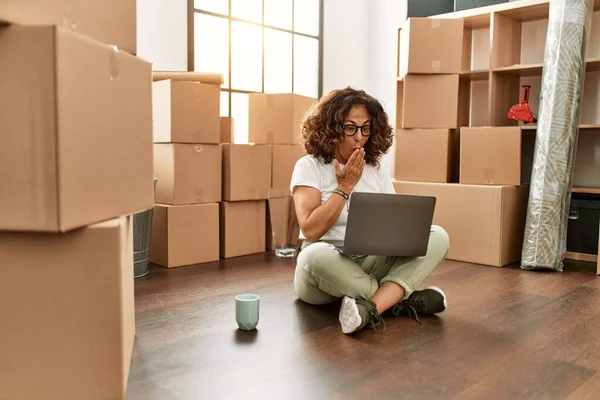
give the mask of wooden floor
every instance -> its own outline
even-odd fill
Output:
[[[600,391],[600,277],[595,277],[593,264],[569,264],[563,273],[523,271],[516,267],[497,268],[446,261],[425,283],[443,287],[448,297],[449,309],[438,317],[421,317],[422,325],[407,317],[386,319],[388,328],[385,334],[368,329],[351,336],[343,335],[337,321],[338,304],[318,308],[298,302],[292,290],[293,263],[267,254],[231,260],[223,263],[169,270],[153,266],[148,276],[136,280],[137,335],[129,380],[128,399],[208,399],[495,399],[599,399]],[[261,317],[258,330],[252,333],[237,331],[233,296],[247,292],[261,295]]]

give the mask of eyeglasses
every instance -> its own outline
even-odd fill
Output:
[[[355,125],[343,125],[343,131],[344,135],[349,136],[353,136],[357,133],[358,129],[360,129],[363,136],[370,136],[371,129],[371,125],[365,125],[360,127]]]

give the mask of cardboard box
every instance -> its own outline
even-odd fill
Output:
[[[154,201],[152,131],[151,64],[124,52],[114,51],[105,45],[88,39],[79,34],[52,26],[11,26],[0,26],[0,109],[2,113],[0,120],[0,230],[33,231],[64,231],[152,208]]]
[[[154,207],[150,252],[150,263],[169,268],[219,261],[219,203],[210,204],[203,204],[174,206],[158,204]]]
[[[206,144],[219,144],[221,127],[220,120],[220,86],[195,82],[171,80],[160,80],[152,83],[153,89],[154,143],[183,143]]]
[[[172,144],[154,144],[154,173],[158,180],[156,184],[155,197],[156,203],[175,205],[209,203],[220,202],[222,197],[222,147],[217,145],[183,144],[176,143]]]
[[[223,144],[223,201],[238,201],[267,199],[269,190],[271,186],[271,176],[272,150],[270,145],[234,144]]]
[[[408,74],[460,74],[462,67],[462,60],[464,25],[463,19],[418,18],[409,18],[399,32],[399,59],[398,76],[400,80]]]
[[[132,54],[137,54],[137,33],[136,0],[105,0],[100,2],[84,0],[0,0],[0,22],[25,25],[57,25],[91,38],[104,44],[115,45],[120,49]]]
[[[230,117],[220,117],[220,143],[224,144],[227,143],[235,143],[234,136],[234,118]]]
[[[127,385],[135,333],[132,216],[111,220],[63,234],[17,233],[0,232],[0,301],[3,305],[0,320],[2,331],[0,339],[0,399],[82,399],[87,398],[124,399]]]
[[[220,233],[221,237],[220,242],[220,254],[221,258],[229,258],[265,252],[266,245],[266,201],[241,201],[239,202],[224,202],[220,203]]]
[[[403,82],[398,82],[397,122],[397,126],[401,128],[434,128],[457,129],[458,125],[458,109],[459,75],[406,75]]]
[[[396,134],[394,179],[404,181],[439,182],[444,183],[458,180],[459,133],[455,130],[443,129],[399,129]]]
[[[303,145],[272,145],[272,178],[271,189],[275,189],[282,192],[285,195],[290,195],[289,188],[293,171],[296,163],[298,160],[307,154]]]
[[[274,197],[269,197],[267,210],[266,251],[272,251],[279,247],[283,247],[296,246],[298,243],[300,230],[295,210],[293,197],[288,196],[278,198]]]
[[[530,182],[535,144],[535,131],[521,131],[521,127],[515,126],[513,127],[505,127],[461,128],[460,161],[460,183],[467,184],[496,185],[519,185]]]
[[[248,122],[249,136],[249,142],[259,144],[297,144],[301,143],[301,125],[306,112],[313,104],[317,102],[317,99],[295,94],[275,94],[253,93],[248,95],[249,101],[249,118]]]
[[[499,267],[520,261],[523,242],[529,186],[488,186],[435,183],[401,182],[395,181],[394,186],[398,194],[407,194],[435,196],[437,200],[433,223],[442,227],[448,232],[450,239],[450,248],[447,259]]]

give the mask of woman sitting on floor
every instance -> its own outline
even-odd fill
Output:
[[[437,287],[415,290],[422,282],[444,259],[449,248],[449,237],[441,227],[433,226],[426,256],[413,258],[374,256],[355,256],[342,254],[332,243],[344,241],[347,216],[347,199],[354,192],[395,193],[390,174],[378,162],[392,145],[393,132],[381,103],[363,91],[348,88],[333,91],[313,106],[302,125],[304,143],[308,155],[298,160],[294,169],[290,187],[294,197],[296,212],[300,228],[301,250],[298,256],[294,282],[295,292],[300,299],[310,304],[321,305],[343,298],[339,316],[342,331],[348,335],[368,325],[374,328],[383,320],[381,314],[391,308],[395,316],[405,313],[418,319],[417,314],[432,314],[444,311],[446,307],[446,295]]]

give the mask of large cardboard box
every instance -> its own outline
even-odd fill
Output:
[[[184,143],[219,144],[221,127],[220,116],[220,86],[188,81],[168,80],[154,81],[153,85],[154,143]]]
[[[301,143],[301,124],[308,109],[318,100],[313,98],[295,94],[275,94],[253,93],[248,95],[249,99],[249,142],[259,144],[297,144]]]
[[[70,31],[52,26],[11,26],[0,26],[0,135],[0,230],[37,231],[65,231],[124,215],[149,209],[153,206],[154,194],[153,176],[151,67],[149,63],[127,53],[112,50],[107,46]]]
[[[437,128],[456,129],[458,125],[458,109],[459,75],[407,75],[402,82],[398,82],[397,122],[397,126],[401,128]]]
[[[135,332],[132,217],[121,217],[63,234],[19,233],[0,232],[0,301],[3,305],[0,320],[2,331],[0,335],[0,399],[83,399],[91,397],[101,399],[124,399],[127,385]]]
[[[435,183],[401,182],[395,181],[394,185],[397,193],[404,194],[435,196],[437,200],[433,223],[441,226],[448,232],[450,239],[450,248],[447,259],[499,267],[520,261],[523,241],[529,186],[488,186]]]
[[[307,154],[303,145],[272,145],[272,179],[271,188],[279,191],[286,195],[290,195],[289,190],[292,175],[296,162],[301,158]]]
[[[459,132],[455,130],[443,129],[399,129],[396,135],[394,179],[402,181],[443,182],[458,181]]]
[[[270,145],[236,144],[223,144],[223,201],[230,201],[259,200],[268,198],[268,193],[271,186],[271,176],[272,150]]]
[[[172,144],[154,144],[154,173],[158,180],[156,184],[155,199],[156,203],[175,205],[207,203],[220,202],[222,197],[222,147],[217,145],[183,144],[176,143]]]
[[[266,201],[252,201],[224,202],[220,203],[220,233],[221,237],[220,244],[220,254],[221,258],[229,258],[259,253],[264,252],[266,247]]]
[[[471,128],[465,127],[461,128],[460,163],[460,183],[467,184],[498,185],[517,185],[530,182],[535,144],[535,131],[522,131],[519,126],[512,127],[493,127]]]
[[[169,268],[219,261],[219,203],[210,204],[204,204],[173,206],[157,204],[154,209],[150,250],[150,263]]]
[[[464,25],[463,19],[409,18],[402,28],[399,33],[399,60],[398,75],[400,80],[408,74],[460,74],[462,67],[462,60]]]
[[[136,0],[108,0],[100,1],[78,0],[0,0],[0,23],[4,22],[25,25],[57,25],[76,32],[108,45],[115,45],[120,49],[132,54],[137,54],[137,32]]]

